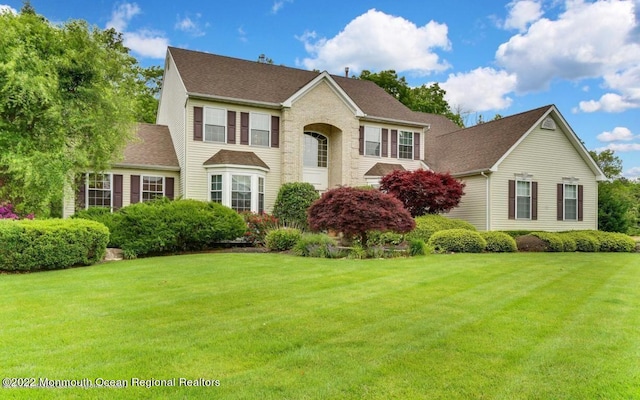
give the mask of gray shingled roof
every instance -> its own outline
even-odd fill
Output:
[[[305,70],[244,60],[212,54],[177,48],[169,46],[168,50],[174,61],[188,93],[192,95],[200,95],[238,101],[248,101],[278,106],[293,95],[318,76],[319,72]],[[440,116],[412,111],[371,81],[332,75],[332,78],[368,117],[410,122],[421,125],[433,124],[432,120],[442,121]]]
[[[377,163],[369,169],[363,176],[372,176],[376,177],[380,176],[384,176],[393,171],[398,170],[404,171],[406,169],[400,164]]]
[[[426,161],[433,170],[455,174],[489,169],[528,131],[532,128],[537,121],[553,106],[549,105],[536,109],[463,129],[447,133],[429,132],[427,136]]]
[[[253,152],[235,151],[222,149],[216,153],[210,158],[203,163],[203,165],[229,165],[227,164],[235,165],[252,166],[261,167],[266,169],[270,169],[268,165]]]
[[[138,139],[131,142],[125,147],[123,160],[114,164],[115,166],[126,167],[161,167],[175,169],[179,169],[179,165],[174,148],[168,127],[163,125],[140,123],[138,125],[136,134]]]

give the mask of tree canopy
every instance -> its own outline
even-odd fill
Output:
[[[363,70],[359,77],[361,79],[372,81],[389,93],[410,109],[414,111],[444,115],[462,128],[464,125],[462,117],[459,113],[454,113],[445,98],[446,91],[440,87],[438,83],[411,88],[404,77],[398,77],[396,71],[392,70],[387,70],[377,73],[373,73],[367,70]]]
[[[600,152],[593,150],[589,151],[589,153],[596,163],[600,168],[603,172],[607,178],[612,179],[619,178],[621,175],[623,167],[622,166],[622,160],[614,154],[614,150],[607,149]]]
[[[0,13],[0,126],[0,199],[9,200],[25,211],[43,211],[52,198],[60,198],[65,183],[71,183],[75,173],[88,170],[102,171],[119,155],[135,129],[136,114],[142,107],[138,103],[141,90],[141,68],[123,44],[121,35],[112,29],[101,30],[81,20],[74,20],[61,24],[52,24],[39,14],[27,3],[19,14]]]

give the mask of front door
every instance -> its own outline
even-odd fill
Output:
[[[304,139],[303,166],[303,181],[311,183],[319,191],[325,191],[328,187],[328,138],[321,134],[314,132],[304,132]]]

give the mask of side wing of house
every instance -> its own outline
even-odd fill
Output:
[[[488,206],[491,202],[489,186],[490,175],[486,174],[484,175],[473,175],[462,177],[456,177],[465,184],[464,193],[465,193],[461,199],[459,206],[444,215],[450,218],[462,219],[474,225],[479,230],[490,230],[490,216]]]
[[[537,125],[494,167],[494,171],[490,176],[490,230],[530,230],[559,231],[589,229],[597,229],[597,181],[601,176],[586,152],[561,116],[553,110]]]

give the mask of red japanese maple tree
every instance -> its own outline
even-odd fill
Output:
[[[380,182],[380,190],[393,196],[400,200],[413,217],[428,214],[447,212],[458,205],[464,193],[465,184],[457,180],[448,173],[439,173],[428,170],[419,169],[414,171],[396,170],[384,176]]]
[[[330,230],[341,232],[348,238],[359,237],[363,246],[367,244],[367,232],[372,230],[389,231],[404,233],[411,231],[415,226],[414,220],[399,200],[391,195],[376,190],[348,187],[341,187],[327,191],[308,208],[308,220],[310,228],[315,231]]]

